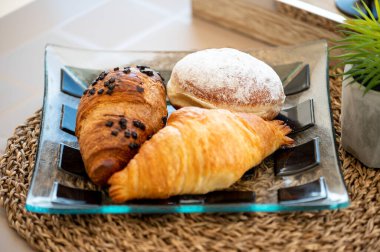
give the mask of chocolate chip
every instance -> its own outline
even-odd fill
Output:
[[[105,69],[104,74],[105,76],[110,72],[106,70]]]
[[[137,139],[138,135],[136,132],[132,132],[131,135],[133,139]]]
[[[113,77],[112,76],[109,80],[109,83],[114,83],[116,79]]]
[[[118,135],[118,131],[114,130],[110,133],[114,136],[117,136]]]
[[[113,122],[111,121],[107,121],[105,125],[105,126],[110,127],[114,126],[113,125]]]
[[[148,76],[154,76],[154,72],[152,71],[145,71]]]
[[[142,129],[140,130],[145,130],[146,128],[144,124],[140,121],[137,120],[133,120],[133,125],[137,128]]]
[[[115,67],[114,70],[114,71],[118,71],[119,69],[119,67]]]
[[[88,92],[87,88],[85,91],[84,89],[83,95],[87,94]]]
[[[122,129],[126,129],[127,121],[125,118],[121,118],[119,122],[119,124]]]
[[[128,145],[131,150],[136,149],[140,147],[140,145],[136,143],[131,143]]]
[[[108,82],[110,81],[106,81],[105,83],[104,81],[104,86],[107,87],[108,87],[110,83]]]
[[[97,80],[94,80],[91,85],[94,86],[97,82]]]
[[[129,67],[125,67],[127,68],[124,68],[123,72],[126,74],[129,74],[131,71]]]
[[[115,85],[111,84],[107,87],[111,90],[113,90],[115,87]]]
[[[141,93],[144,92],[144,88],[139,86],[136,87],[137,92]]]
[[[167,122],[167,116],[163,117],[162,116],[162,121],[165,126]]]
[[[145,74],[149,76],[153,76],[154,75],[153,71],[149,70],[141,70],[140,72]]]
[[[99,89],[98,92],[98,94],[103,94],[104,93],[104,89]]]
[[[157,72],[157,73],[162,80],[162,81],[166,81],[165,80],[159,72]]]
[[[148,66],[138,65],[135,67],[141,70],[145,70],[143,69],[150,68]]]
[[[153,135],[151,134],[147,136],[147,140],[150,140],[151,139]]]
[[[107,96],[108,95],[110,95],[114,92],[110,89],[106,91]]]
[[[124,134],[124,135],[126,138],[130,138],[131,134],[129,130],[126,130]]]
[[[94,95],[96,91],[95,88],[92,88],[89,92],[90,95]]]
[[[99,80],[103,80],[105,78],[105,74],[103,71],[99,76]]]

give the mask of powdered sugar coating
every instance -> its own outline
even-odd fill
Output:
[[[274,104],[283,103],[285,97],[281,80],[274,70],[267,64],[246,53],[230,48],[223,48],[219,49],[208,49],[200,51],[187,55],[176,64],[173,70],[173,74],[177,80],[186,91],[190,92],[202,99],[202,93],[213,93],[213,98],[220,103],[234,103],[242,105],[267,104]]]

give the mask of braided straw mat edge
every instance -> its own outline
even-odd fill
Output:
[[[6,152],[0,160],[0,203],[5,209],[9,225],[35,249],[43,251],[198,251],[244,251],[271,250],[294,251],[378,251],[380,247],[380,170],[367,168],[339,146],[339,151],[344,177],[352,202],[350,207],[342,210],[301,213],[252,213],[230,214],[178,214],[156,215],[45,215],[26,212],[25,201],[32,174],[40,128],[41,111],[37,111],[27,122],[16,129],[14,135],[8,141]],[[340,142],[340,116],[341,78],[330,78],[330,88],[335,127],[337,132],[338,142]]]

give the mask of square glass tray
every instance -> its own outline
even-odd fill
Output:
[[[292,136],[297,141],[294,147],[279,150],[269,157],[260,165],[251,169],[235,184],[226,190],[209,193],[205,195],[182,195],[163,200],[139,200],[127,202],[123,204],[113,204],[107,194],[107,189],[97,187],[89,181],[85,174],[77,140],[74,134],[76,110],[83,91],[102,70],[136,64],[147,65],[160,72],[167,81],[170,76],[171,70],[176,62],[190,52],[147,52],[125,51],[98,51],[69,48],[52,45],[46,46],[45,61],[45,90],[42,122],[38,150],[33,177],[28,193],[26,205],[27,210],[32,212],[66,214],[105,213],[182,213],[205,212],[265,212],[300,211],[343,208],[349,206],[349,199],[340,170],[340,163],[338,159],[329,100],[327,43],[323,40],[292,47],[283,47],[245,51],[271,65],[279,75],[282,80],[287,96],[284,107],[278,118],[286,121],[293,129]],[[168,102],[169,113],[175,110]]]

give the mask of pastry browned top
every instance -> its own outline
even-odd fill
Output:
[[[137,66],[135,67],[129,67],[121,68],[117,67],[111,70],[102,72],[91,84],[84,92],[79,105],[78,109],[76,129],[76,134],[79,139],[80,133],[79,127],[82,125],[77,123],[84,118],[89,111],[95,107],[103,105],[111,101],[116,107],[119,102],[127,102],[135,104],[142,103],[147,103],[154,107],[156,99],[153,99],[155,95],[165,96],[165,88],[162,79],[159,73],[145,66]],[[126,114],[127,110],[118,115],[112,114],[113,117],[129,117]],[[158,95],[157,91],[157,86],[161,89]],[[111,115],[103,114],[106,117]],[[110,95],[112,98],[110,101]],[[115,113],[117,110],[115,107]]]

